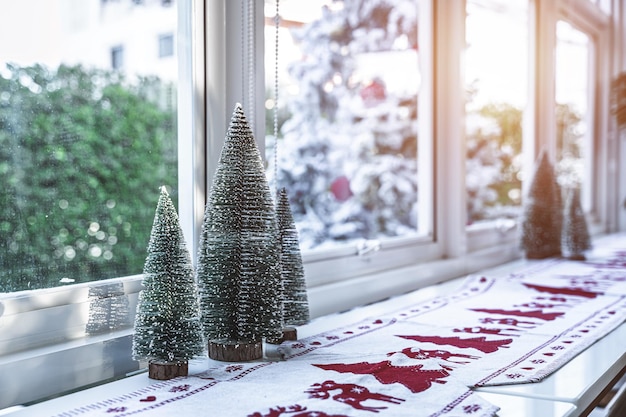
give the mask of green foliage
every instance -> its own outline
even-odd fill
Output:
[[[144,267],[143,289],[139,295],[133,340],[133,358],[138,359],[149,359],[163,361],[185,361],[202,352],[203,344],[199,315],[199,307],[191,258],[186,246],[176,210],[165,188],[162,187],[154,219],[148,247],[148,254]]]
[[[522,229],[522,239],[521,244],[527,258],[532,259],[541,259],[561,255],[561,235],[563,219],[561,191],[557,182],[553,166],[548,157],[547,153],[543,152],[540,158],[525,202]]]
[[[521,199],[521,181],[519,175],[521,167],[520,157],[522,149],[522,123],[523,111],[507,103],[490,103],[478,110],[477,115],[485,121],[492,122],[492,129],[478,129],[470,134],[467,141],[467,163],[468,177],[485,176],[484,180],[468,181],[467,189],[468,195],[468,219],[470,223],[481,220],[488,219],[499,213],[498,208],[519,206]]]
[[[286,189],[282,188],[279,192],[276,208],[279,236],[281,280],[282,284],[283,315],[285,324],[290,325],[299,325],[306,324],[309,320],[309,312],[305,278],[298,238],[298,233],[294,222],[289,203]]]
[[[611,82],[611,112],[615,118],[618,129],[623,129],[626,124],[626,72],[620,72]]]
[[[154,91],[163,88],[157,79],[144,79],[132,85],[117,73],[61,65],[55,72],[39,65],[25,68],[9,66],[6,75],[0,77],[0,169],[4,184],[0,191],[0,292],[57,286],[62,278],[82,282],[140,273],[142,266],[153,213],[151,192],[157,184],[167,184],[175,189],[177,171],[176,156],[175,113],[170,109],[163,109],[148,98]]]
[[[279,253],[277,243],[278,234],[275,211],[261,158],[251,130],[240,105],[238,105],[232,116],[206,207],[199,248],[197,268],[201,316],[206,338],[210,340],[231,342],[248,341],[261,341],[262,337],[277,338],[282,330],[282,314],[279,288],[280,284]]]
[[[573,107],[567,104],[561,104],[557,103],[556,110],[557,129],[556,134],[556,159],[558,162],[556,166],[557,180],[562,187],[574,188],[580,186],[583,174],[582,169],[582,142],[584,138],[584,133],[581,127],[582,117]]]

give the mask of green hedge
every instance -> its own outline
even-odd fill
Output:
[[[23,67],[9,66],[0,76],[0,174],[3,184],[0,188],[0,292],[50,287],[67,282],[82,282],[141,273],[160,185],[166,185],[173,194],[177,189],[177,158],[176,113],[173,105],[159,103],[158,97],[173,97],[173,88],[153,78],[145,78],[129,83],[119,73],[64,66],[51,70],[41,66]]]

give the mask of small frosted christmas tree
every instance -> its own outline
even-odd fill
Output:
[[[580,189],[577,187],[570,190],[565,206],[563,221],[562,236],[562,244],[564,256],[573,260],[586,260],[584,252],[592,247],[584,212],[581,205],[580,198]]]
[[[283,340],[297,340],[296,330],[293,326],[306,324],[309,320],[309,313],[307,292],[304,271],[299,244],[298,234],[292,214],[286,189],[282,188],[279,192],[276,207],[279,235],[281,279],[282,285],[283,315],[283,320],[286,326],[283,331]]]
[[[132,348],[133,358],[137,360],[144,359],[149,360],[149,377],[156,379],[170,379],[177,376],[187,375],[188,360],[204,350],[199,314],[199,308],[191,258],[186,246],[175,208],[165,188],[161,186],[161,191],[157,206],[148,247],[148,253],[143,272],[143,289],[139,295]]]
[[[541,259],[561,255],[562,204],[560,187],[557,182],[553,166],[549,160],[547,154],[543,152],[539,160],[524,206],[521,245],[527,259]]]
[[[282,305],[280,289],[280,280],[278,234],[275,211],[260,154],[242,108],[237,103],[231,119],[205,211],[199,248],[197,269],[200,301],[201,317],[205,335],[209,342],[209,358],[227,361],[241,361],[257,359],[262,356],[262,338],[275,339],[280,336],[282,329]]]

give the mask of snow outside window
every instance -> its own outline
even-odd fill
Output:
[[[433,166],[418,164],[418,155],[429,152],[421,145],[432,138],[418,105],[418,96],[425,82],[423,66],[428,64],[418,40],[423,2],[412,0],[280,1],[280,18],[278,63],[275,54],[275,0],[266,0],[265,56],[267,96],[266,152],[270,184],[287,190],[304,254],[328,252],[349,247],[359,254],[370,254],[385,248],[386,242],[423,236],[431,229],[427,206],[433,204],[432,198],[421,199],[420,188],[429,189],[428,180]],[[276,64],[278,69],[278,97],[274,89]],[[278,129],[274,132],[275,109]]]
[[[591,122],[593,116],[589,110],[590,96],[590,85],[589,80],[592,45],[588,36],[565,21],[559,20],[556,27],[557,40],[556,51],[556,103],[557,163],[556,168],[559,182],[563,190],[564,198],[574,187],[581,190],[583,206],[587,211],[591,208],[590,199],[590,172],[591,159],[589,155],[591,143]]]
[[[466,130],[466,164],[467,224],[472,225],[499,220],[500,224],[507,219],[512,223],[519,215],[521,206],[522,130],[523,112],[527,102],[528,79],[529,0],[467,0],[465,68],[466,110],[465,126]]]

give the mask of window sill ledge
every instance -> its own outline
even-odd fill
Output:
[[[0,360],[0,411],[4,408],[21,404],[26,404],[67,393],[83,387],[122,377],[139,368],[139,363],[131,359],[132,328],[101,335],[87,337],[58,344],[2,356]]]

